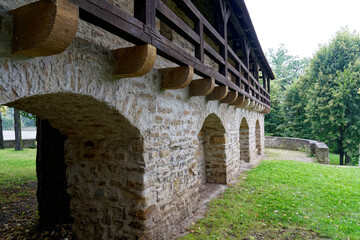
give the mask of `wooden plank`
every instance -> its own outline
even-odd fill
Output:
[[[238,96],[238,92],[236,91],[229,91],[229,92],[225,98],[221,100],[220,99],[220,103],[225,103],[230,104],[234,102],[237,98]]]
[[[190,88],[189,95],[193,97],[194,96],[205,96],[210,94],[213,90],[215,86],[215,80],[212,78],[207,78],[205,79],[195,80],[190,83]]]
[[[228,92],[228,86],[216,86],[213,91],[207,96],[207,100],[209,101],[220,100],[224,99],[227,96]]]
[[[212,35],[208,37],[214,38],[218,43],[222,44],[226,43],[225,42],[223,38],[217,31],[207,20],[200,12],[191,1],[192,0],[174,0],[174,1],[189,17],[198,19],[199,20],[203,23],[205,31],[211,34]]]
[[[160,69],[161,75],[161,90],[179,89],[184,88],[188,86],[192,80],[193,74],[194,72],[192,67],[188,66],[181,66],[179,67]]]
[[[159,19],[164,22],[175,31],[178,33],[187,40],[191,42],[193,44],[199,43],[200,42],[200,38],[198,34],[196,33],[184,22],[161,1],[157,0],[157,8],[159,15]]]
[[[77,6],[66,0],[58,0],[54,1],[39,1],[21,7],[13,11],[14,26],[13,35],[13,52],[25,55],[31,57],[46,56],[58,54],[66,50],[75,37],[77,31],[79,15],[78,8]]]
[[[204,47],[205,53],[209,55],[214,61],[220,64],[225,64],[225,62],[224,58],[211,47],[208,43],[204,42]]]
[[[151,43],[151,37],[148,30],[142,22],[135,18],[129,15],[123,11],[118,7],[107,1],[85,0],[68,0],[74,3],[80,7],[80,18],[90,23],[100,27],[122,38],[135,44],[142,44]]]
[[[114,76],[123,78],[128,77],[136,77],[144,75],[150,71],[154,65],[156,60],[156,48],[149,44],[145,45],[140,45],[132,47],[118,49],[116,50],[112,50],[112,53],[114,61],[114,69],[113,74]]]
[[[228,65],[228,69],[233,75],[240,76],[239,72],[230,64]]]

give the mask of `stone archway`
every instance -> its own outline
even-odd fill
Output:
[[[143,177],[144,173],[143,148],[143,142],[140,132],[124,117],[116,110],[110,107],[105,103],[89,96],[71,93],[53,93],[22,98],[12,102],[4,103],[6,105],[27,111],[43,119],[47,119],[51,126],[67,137],[64,146],[64,160],[67,166],[66,172],[67,190],[70,196],[70,205],[71,215],[74,219],[73,228],[75,233],[79,239],[114,239],[118,237],[142,237],[144,230],[145,219],[143,211],[145,199],[143,192],[144,186]],[[49,168],[45,167],[44,171],[53,171]]]
[[[261,141],[261,130],[259,122],[259,120],[257,120],[256,123],[255,131],[256,147],[256,151],[258,155],[261,155],[262,154]]]
[[[201,183],[212,183],[227,184],[227,174],[226,163],[225,146],[226,142],[225,135],[225,130],[221,121],[219,117],[214,114],[210,114],[206,119],[198,135],[199,140],[198,165],[198,170],[200,178]]]
[[[250,155],[249,144],[250,146],[249,137],[249,127],[246,118],[243,118],[240,125],[240,160],[244,160],[246,162],[250,162]]]

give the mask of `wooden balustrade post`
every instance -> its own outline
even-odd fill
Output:
[[[134,0],[134,17],[136,18],[152,29],[156,29],[156,5],[157,1],[151,0]]]
[[[195,57],[201,61],[202,62],[204,62],[204,29],[203,22],[199,19],[195,24],[195,32],[199,35],[200,39],[200,40],[199,44],[195,46]]]

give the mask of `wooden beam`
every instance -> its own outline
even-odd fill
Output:
[[[193,97],[194,96],[205,96],[210,94],[213,90],[215,86],[215,80],[212,78],[209,78],[205,79],[195,80],[190,83],[190,91],[189,95]]]
[[[227,96],[228,92],[228,86],[216,86],[213,91],[207,96],[207,100],[209,101],[220,100],[224,99]]]
[[[145,45],[140,45],[132,47],[116,49],[117,50],[112,50],[113,60],[114,58],[113,69],[114,67],[113,74],[114,76],[123,78],[130,77],[136,77],[144,75],[150,71],[155,63],[156,59],[156,48],[149,44]]]
[[[248,99],[246,98],[242,103],[236,106],[236,108],[241,108],[246,109],[250,104],[250,99]]]
[[[237,106],[241,104],[245,101],[245,96],[241,95],[238,95],[237,99],[232,103],[229,105]]]
[[[13,11],[14,28],[13,33],[13,52],[25,55],[30,57],[47,56],[58,54],[66,50],[68,46],[72,43],[77,31],[79,15],[78,7],[66,0],[55,0],[51,1],[42,0],[18,8]]]
[[[234,91],[229,91],[229,92],[225,98],[221,100],[220,99],[220,103],[226,103],[230,104],[234,102],[237,98],[238,96],[238,92]]]
[[[161,90],[179,89],[184,88],[190,84],[192,80],[193,74],[194,72],[193,67],[189,66],[181,66],[179,67],[160,69],[161,75]]]

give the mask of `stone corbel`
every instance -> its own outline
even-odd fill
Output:
[[[79,14],[78,7],[72,3],[66,0],[41,0],[18,8],[12,11],[14,23],[13,38],[13,44],[12,48],[14,53],[17,53],[31,57],[47,56],[59,54],[66,50],[75,37],[78,28]]]
[[[156,48],[149,44],[144,45],[139,45],[131,47],[117,49],[112,51],[114,61],[113,66],[114,66],[113,75],[116,77],[124,78],[131,77],[137,77],[142,76],[148,73],[153,67],[155,63],[157,54],[156,52]]]

